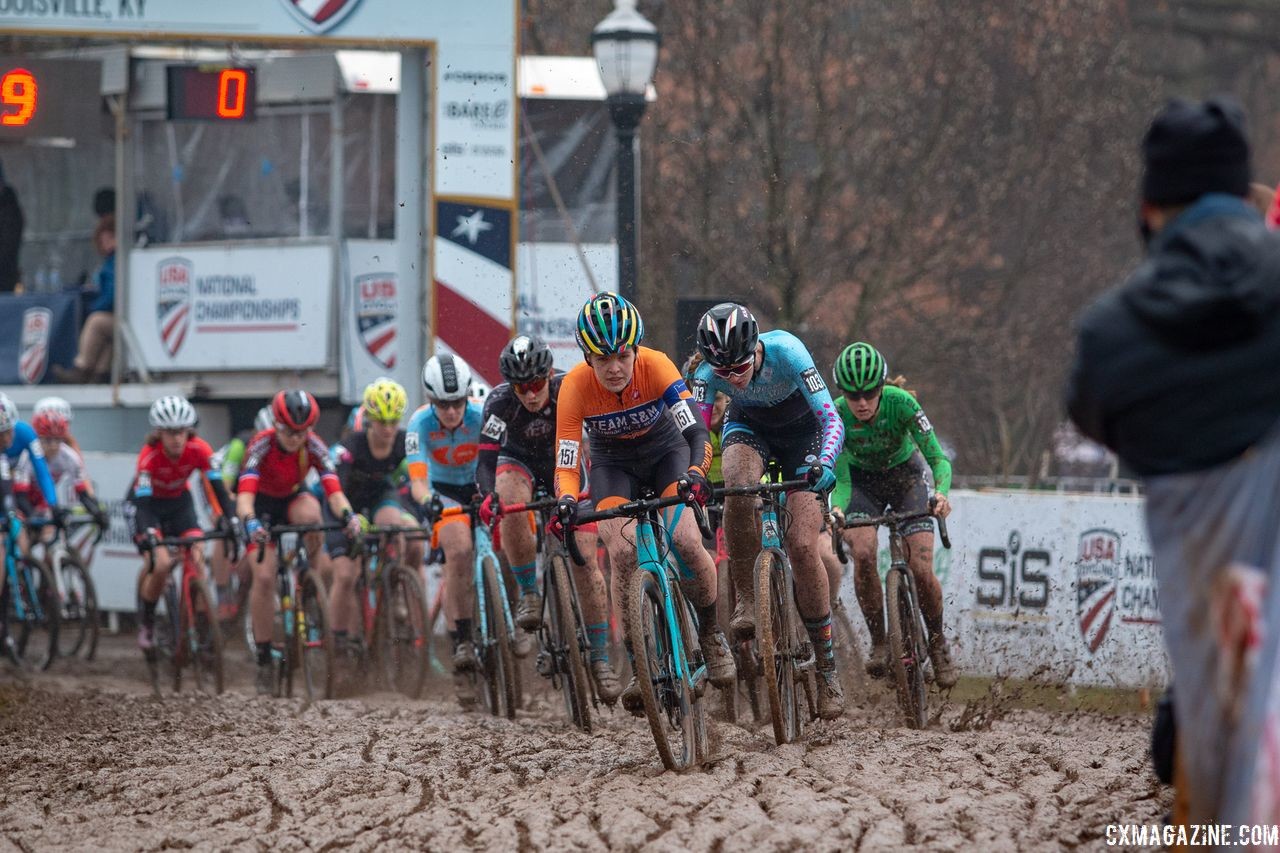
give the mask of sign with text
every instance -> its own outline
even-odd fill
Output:
[[[267,247],[169,247],[133,250],[130,257],[129,319],[147,367],[154,371],[202,369],[220,370],[324,367],[327,362],[330,313],[331,250],[326,245]]]
[[[77,353],[79,294],[64,292],[22,295],[5,295],[0,298],[0,385],[37,385],[50,376],[49,366],[53,364],[69,367]]]

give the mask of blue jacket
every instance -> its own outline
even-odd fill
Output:
[[[14,426],[12,442],[4,453],[10,460],[17,461],[24,451],[28,453],[39,486],[44,495],[46,504],[52,508],[58,505],[55,486],[35,431],[30,425],[19,420]]]
[[[106,257],[94,276],[97,294],[86,308],[89,313],[98,312],[114,313],[115,252]]]

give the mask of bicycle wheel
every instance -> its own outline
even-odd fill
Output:
[[[18,585],[17,596],[11,596],[12,606],[11,625],[18,625],[16,640],[16,651],[26,667],[38,670],[47,670],[58,655],[58,637],[60,622],[60,601],[54,576],[48,568],[26,557],[19,557],[17,561]]]
[[[912,581],[905,568],[892,567],[886,578],[886,601],[888,616],[888,637],[900,708],[908,728],[920,729],[925,725],[927,714],[927,689],[925,677],[926,650],[911,586]]]
[[[99,633],[99,618],[95,586],[89,573],[74,549],[66,549],[61,555],[59,570],[63,595],[59,631],[59,656],[70,657],[83,653],[85,660],[92,660],[95,656]]]
[[[285,647],[291,650],[291,665],[300,671],[307,701],[333,698],[335,665],[335,644],[330,620],[327,592],[314,571],[306,571],[297,580],[297,595],[292,618],[293,632]]]
[[[411,698],[417,698],[420,694],[429,662],[427,637],[425,633],[426,617],[423,592],[415,574],[400,563],[389,567],[386,584],[377,621],[378,656],[382,665],[384,678],[389,688]]]
[[[491,556],[485,556],[482,563],[488,626],[492,634],[492,639],[482,663],[490,680],[490,712],[496,716],[505,716],[510,719],[515,719],[519,691],[514,654],[503,605],[504,598],[496,560]]]
[[[188,597],[180,622],[181,630],[179,636],[184,665],[192,667],[196,689],[205,693],[222,694],[224,687],[223,644],[221,631],[216,615],[216,606],[205,581],[199,578],[191,578],[188,588]]]
[[[627,632],[633,655],[633,664],[644,707],[660,758],[667,769],[682,770],[696,763],[698,757],[692,695],[685,682],[677,675],[671,626],[667,620],[661,588],[657,579],[651,572],[639,567],[634,571],[629,584]]]
[[[798,712],[798,703],[795,650],[796,630],[794,611],[785,573],[774,551],[766,549],[760,552],[755,562],[756,613],[756,631],[762,671],[761,675],[766,687],[771,721],[776,741],[779,745],[794,741],[800,734],[802,726],[801,716]]]
[[[177,627],[178,599],[176,586],[171,582],[166,584],[164,591],[157,602],[153,636],[153,685],[159,695],[158,681],[161,668],[166,668],[171,681],[173,692],[178,692],[181,687],[181,669],[176,662],[178,631]]]
[[[584,661],[582,637],[583,633],[574,605],[568,564],[563,553],[550,554],[549,570],[546,574],[546,608],[549,620],[547,632],[567,711],[572,722],[584,732],[592,732],[591,711],[591,689]]]

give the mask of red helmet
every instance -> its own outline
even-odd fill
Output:
[[[44,438],[49,437],[63,439],[67,438],[69,431],[68,419],[57,411],[47,410],[41,412],[34,417],[32,424],[35,431],[39,437]]]
[[[317,401],[310,393],[298,390],[279,392],[273,400],[271,408],[272,414],[277,424],[294,431],[302,431],[308,429],[316,423],[320,413]]]

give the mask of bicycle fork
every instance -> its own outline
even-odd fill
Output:
[[[659,673],[659,679],[674,678],[685,682],[695,696],[700,696],[705,686],[708,676],[705,662],[699,660],[693,673],[688,668],[689,658],[679,620],[675,610],[675,601],[664,562],[658,559],[657,550],[652,523],[642,523],[636,525],[636,545],[639,558],[636,570],[651,572],[657,579],[662,595],[664,616],[671,645],[671,656],[674,673]]]

